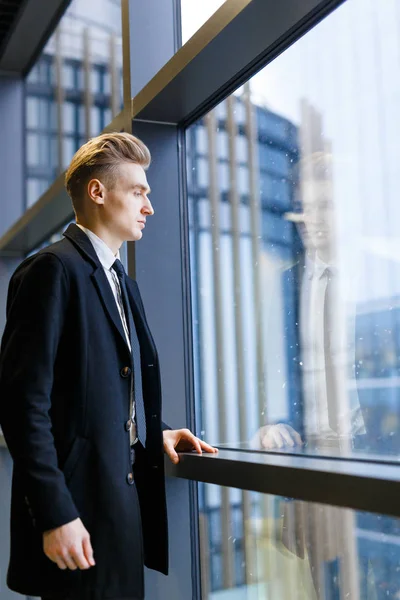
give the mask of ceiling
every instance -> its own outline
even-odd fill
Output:
[[[0,0],[0,58],[4,51],[7,41],[12,32],[14,26],[17,21],[19,11],[25,2],[27,0]]]
[[[71,0],[0,0],[0,75],[24,76],[28,72],[63,15]]]

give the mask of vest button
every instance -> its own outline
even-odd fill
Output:
[[[129,474],[128,472],[127,479],[126,477],[127,481],[127,482],[129,485],[133,485],[134,481],[134,477],[132,472],[130,472]]]
[[[123,367],[120,372],[121,376],[125,378],[129,376],[131,374],[131,370],[130,367],[126,366],[127,367]]]

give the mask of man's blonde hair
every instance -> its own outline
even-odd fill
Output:
[[[84,194],[84,188],[91,178],[99,178],[108,189],[113,189],[118,175],[118,168],[122,163],[131,162],[139,165],[146,169],[150,166],[151,158],[150,152],[146,145],[132,134],[123,132],[119,133],[106,133],[91,139],[76,152],[65,175],[65,185],[72,202],[75,213],[79,210]]]

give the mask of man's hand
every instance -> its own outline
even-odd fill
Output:
[[[181,429],[177,430],[163,430],[164,450],[175,465],[179,462],[179,457],[177,453],[186,451],[195,450],[198,454],[202,454],[202,451],[210,453],[214,453],[218,452],[218,449],[211,446],[197,437],[187,429]]]
[[[250,442],[251,447],[255,449],[271,449],[287,447],[294,447],[295,445],[302,446],[302,441],[300,436],[291,426],[284,424],[277,424],[275,425],[267,425],[260,428]]]
[[[73,521],[62,526],[43,533],[43,547],[45,555],[51,560],[57,564],[60,569],[64,570],[68,568],[75,571],[78,568],[83,570],[95,565],[93,555],[93,551],[90,540],[90,536],[79,517]]]

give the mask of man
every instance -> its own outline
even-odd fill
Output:
[[[348,390],[349,355],[348,348],[348,329],[351,333],[351,315],[346,313],[350,306],[344,304],[340,288],[343,288],[336,260],[335,217],[333,207],[330,153],[319,151],[303,157],[300,163],[300,181],[301,213],[286,213],[285,218],[297,224],[306,254],[300,257],[299,261],[282,272],[282,283],[299,287],[299,302],[296,319],[298,347],[298,360],[301,372],[304,431],[304,440],[310,450],[333,452],[335,456],[351,451],[353,439],[366,431],[357,397],[350,402]],[[280,423],[261,427],[251,441],[252,447],[268,449],[299,446],[303,443],[298,433],[290,424]]]
[[[163,466],[163,449],[176,464],[179,450],[216,451],[185,429],[171,431],[161,420],[161,395],[158,356],[146,319],[137,283],[126,275],[118,254],[123,242],[140,240],[147,218],[155,213],[147,196],[150,192],[145,171],[150,163],[150,152],[141,141],[127,133],[112,133],[92,139],[77,151],[66,174],[66,184],[77,220],[64,231],[64,239],[45,248],[23,261],[11,278],[7,302],[7,320],[0,350],[0,423],[14,462],[11,513],[11,550],[7,581],[9,588],[20,593],[49,599],[88,600],[143,600],[143,564],[167,574],[167,530]]]

